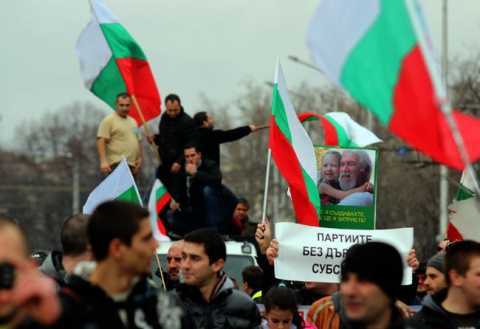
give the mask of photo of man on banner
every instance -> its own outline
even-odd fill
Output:
[[[375,225],[375,193],[374,189],[376,177],[375,173],[376,157],[376,151],[372,149],[346,148],[331,148],[323,146],[317,146],[316,151],[319,173],[318,190],[320,195],[322,207],[321,214],[322,226],[328,227],[349,228],[358,228],[373,229]]]

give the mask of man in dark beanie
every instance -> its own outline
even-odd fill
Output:
[[[441,290],[447,287],[445,273],[445,252],[441,251],[436,254],[429,259],[427,263],[426,270],[426,278],[424,283],[426,288],[427,294],[431,295],[436,293]]]
[[[402,282],[403,274],[403,264],[401,256],[395,248],[382,242],[369,242],[371,243],[354,245],[348,251],[341,267],[340,299],[348,321],[361,324],[367,327],[383,328],[392,327],[393,323],[401,323],[401,317],[394,303]]]
[[[341,280],[339,288],[339,292],[316,302],[309,311],[307,319],[313,322],[319,329],[328,328],[332,329],[345,328],[406,328],[399,310],[395,305],[395,301],[400,288],[403,276],[403,261],[398,251],[390,245],[382,242],[368,242],[370,243],[353,245],[348,251],[341,267]]]

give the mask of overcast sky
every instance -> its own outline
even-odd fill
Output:
[[[317,4],[318,0],[126,0],[104,0],[107,4],[142,47],[150,62],[162,97],[173,91],[181,96],[187,112],[192,113],[201,109],[200,94],[204,93],[211,99],[224,103],[234,99],[238,94],[242,81],[250,80],[262,83],[273,79],[275,61],[277,56],[281,58],[288,86],[294,86],[305,80],[312,85],[325,83],[323,77],[314,71],[289,61],[287,57],[291,54],[309,60],[305,39],[307,24]],[[84,88],[80,77],[78,61],[74,49],[79,34],[90,18],[88,0],[16,0],[2,2],[0,38],[3,44],[0,54],[1,71],[0,78],[0,90],[3,97],[0,113],[0,142],[4,143],[12,139],[15,126],[31,118],[38,118],[45,113],[77,100],[93,102],[108,111],[106,106]],[[449,16],[450,55],[467,57],[475,52],[480,52],[480,0],[456,0],[450,1]],[[420,0],[424,5],[424,10],[430,25],[437,48],[440,48],[441,14],[442,0]]]

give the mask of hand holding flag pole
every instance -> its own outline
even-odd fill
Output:
[[[145,134],[148,141],[149,147],[153,154],[155,154],[157,159],[160,160],[158,152],[155,149],[152,143],[150,143],[150,137],[153,136],[153,135],[148,124],[145,120],[142,110],[139,103],[138,103],[137,99],[133,93],[131,97],[135,108],[141,120],[142,124],[144,128],[144,134]]]

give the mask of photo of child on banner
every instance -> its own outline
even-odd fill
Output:
[[[339,148],[323,146],[316,146],[315,150],[319,171],[318,175],[319,179],[317,185],[321,201],[320,227],[359,229],[375,229],[376,179],[377,150],[373,149],[355,148]]]

